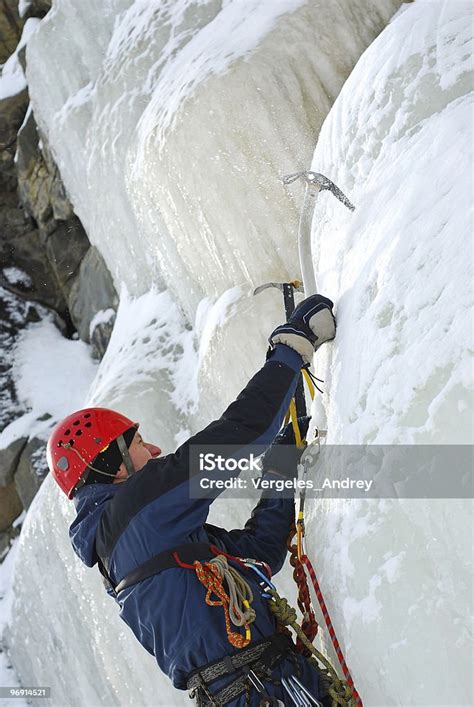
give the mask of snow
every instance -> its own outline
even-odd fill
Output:
[[[16,267],[7,267],[2,269],[2,273],[5,278],[10,285],[20,285],[24,287],[31,287],[32,283],[31,279],[27,273],[20,269]]]
[[[23,436],[36,436],[47,439],[52,423],[60,419],[71,412],[84,406],[87,391],[96,374],[97,364],[91,357],[89,347],[81,341],[71,341],[62,336],[51,319],[46,317],[38,323],[30,324],[21,334],[14,353],[13,372],[18,400],[28,409],[27,413],[6,427],[0,435],[0,449],[6,447],[13,441]]]
[[[112,335],[104,357],[101,362],[88,401],[92,405],[99,404],[113,408],[117,407],[131,418],[142,422],[142,432],[147,436],[160,435],[160,444],[165,449],[174,447],[174,436],[185,421],[186,412],[195,409],[197,394],[195,375],[188,374],[196,370],[196,355],[194,347],[194,336],[168,292],[159,292],[153,288],[147,293],[138,298],[131,297],[124,286],[121,292],[120,303]],[[158,395],[149,395],[153,391],[158,391]]]
[[[104,5],[58,0],[28,47],[28,78],[36,116],[50,143],[77,211],[111,268],[122,293],[113,335],[86,402],[116,407],[140,422],[145,435],[169,452],[178,441],[219,414],[263,361],[268,333],[282,318],[281,295],[274,289],[252,297],[253,286],[298,275],[295,234],[303,190],[296,184],[287,191],[276,177],[309,166],[315,134],[353,63],[377,33],[374,18],[379,11],[387,20],[396,3],[337,2],[302,5],[283,15],[266,3],[255,32],[229,63],[221,52],[226,37],[213,38],[211,63],[186,77],[186,56],[200,60],[209,22],[225,28],[237,4],[208,2],[147,3],[115,0]],[[317,353],[314,369],[327,391],[313,406],[314,421],[328,429],[328,444],[466,444],[472,442],[472,392],[469,381],[472,289],[469,233],[471,174],[468,51],[471,3],[419,0],[403,8],[358,61],[322,128],[311,167],[334,180],[357,206],[353,215],[328,193],[320,194],[313,224],[313,259],[322,291],[337,303],[338,331],[335,342]],[[307,500],[307,544],[341,645],[365,705],[472,705],[469,620],[472,589],[472,502],[461,499],[336,499]],[[114,603],[104,595],[99,578],[75,559],[66,536],[74,511],[48,477],[27,516],[18,551],[27,560],[18,567],[10,638],[14,663],[23,681],[33,683],[48,675],[58,705],[119,704],[164,705],[184,704],[188,698],[174,691],[120,621]],[[249,517],[249,504],[227,500],[214,503],[211,522],[235,528]],[[279,589],[292,596],[290,572],[277,577]],[[167,79],[171,103],[153,93]],[[77,673],[89,676],[87,681],[70,681]],[[45,587],[44,575],[56,578]]]
[[[112,308],[108,308],[104,310],[100,310],[96,313],[91,321],[89,329],[89,336],[92,337],[96,327],[104,324],[108,324],[113,318],[115,315],[115,310]]]
[[[15,53],[4,63],[2,70],[2,74],[0,78],[0,100],[18,94],[26,88],[26,83],[22,68]]]
[[[12,54],[5,63],[2,68],[2,71],[0,79],[0,100],[18,94],[26,88],[26,82],[23,71],[16,54]]]
[[[0,100],[16,95],[26,88],[26,82],[23,70],[18,58],[18,53],[28,42],[39,24],[40,20],[33,18],[29,18],[24,25],[22,35],[15,51],[7,60],[1,69],[0,84]]]
[[[29,326],[25,331],[17,347],[15,361],[15,379],[19,398],[39,415],[50,413],[56,420],[67,414],[66,410],[73,411],[83,404],[87,387],[94,378],[96,371],[96,365],[90,354],[90,348],[81,341],[72,341],[64,338],[50,320],[44,320]],[[67,386],[67,407],[65,407],[64,386]]]

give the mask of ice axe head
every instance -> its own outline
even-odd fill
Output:
[[[302,178],[310,190],[314,190],[316,194],[319,191],[328,190],[351,211],[355,211],[355,207],[337,185],[324,175],[322,174],[310,171],[301,171],[296,173],[290,174],[282,177],[282,181],[286,186]]]
[[[261,285],[254,290],[253,294],[256,295],[268,288],[274,287],[278,289],[283,293],[286,317],[289,318],[295,307],[294,300],[294,291],[300,292],[304,292],[302,281],[297,280],[285,283],[271,282]]]

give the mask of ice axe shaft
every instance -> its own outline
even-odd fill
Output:
[[[283,184],[288,185],[302,178],[306,185],[305,197],[300,216],[298,235],[298,245],[300,264],[305,293],[308,296],[318,293],[318,286],[314,270],[311,248],[311,227],[316,201],[320,191],[328,190],[352,212],[355,207],[340,189],[328,178],[322,174],[309,171],[302,171],[282,177]]]
[[[288,321],[295,308],[294,291],[304,292],[301,281],[296,280],[291,282],[283,283],[272,282],[261,285],[254,290],[253,294],[256,295],[271,287],[279,289],[283,294],[286,320]],[[295,404],[298,417],[306,416],[306,405],[302,377],[300,376],[295,393]]]

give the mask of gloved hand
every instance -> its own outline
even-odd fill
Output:
[[[301,355],[305,364],[311,363],[313,354],[324,342],[334,339],[336,330],[336,322],[332,312],[333,302],[324,296],[317,294],[305,299],[296,307],[287,323],[279,326],[271,334],[269,340],[272,348],[279,342],[292,348]]]
[[[290,421],[276,437],[273,443],[264,454],[261,461],[262,469],[262,475],[269,471],[274,471],[280,475],[289,479],[294,478],[297,474],[297,467],[305,447],[300,448],[296,447],[293,427]],[[311,416],[297,418],[302,439],[306,437]]]

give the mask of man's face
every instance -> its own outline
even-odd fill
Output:
[[[144,441],[141,435],[137,430],[129,448],[129,453],[136,472],[143,468],[150,459],[159,456],[161,452],[160,448],[152,444],[144,442]],[[113,483],[121,482],[127,478],[127,472],[124,464],[122,463],[115,479]]]

